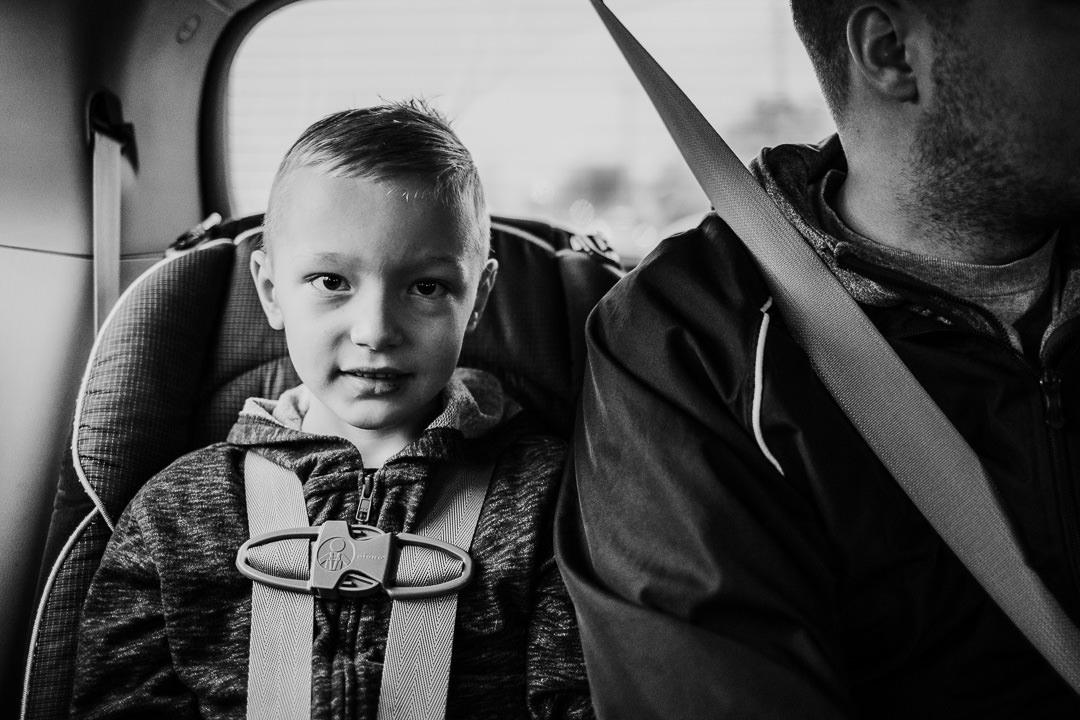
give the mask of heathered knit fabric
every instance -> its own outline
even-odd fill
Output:
[[[73,717],[243,718],[245,714],[251,583],[234,568],[236,550],[248,537],[242,470],[244,453],[254,448],[300,477],[311,523],[354,518],[363,464],[357,449],[342,439],[305,434],[297,428],[304,406],[302,391],[275,401],[249,402],[227,441],[182,457],[148,483],[125,511],[94,579],[81,622]],[[478,575],[461,593],[448,693],[447,718],[588,718],[592,714],[573,610],[552,557],[550,525],[565,451],[563,442],[539,435],[522,435],[500,453],[472,547]],[[458,371],[443,396],[445,410],[420,437],[376,472],[372,522],[385,531],[412,531],[418,522],[417,512],[438,465],[476,451],[516,409],[492,376],[476,371]],[[316,602],[313,650],[313,718],[375,718],[390,609],[389,600],[378,598]]]
[[[1054,277],[1057,232],[1053,233],[1037,248],[1027,255],[1008,263],[993,265],[976,264],[916,253],[881,244],[854,231],[838,215],[831,204],[846,176],[843,171],[834,168],[826,174],[815,192],[818,216],[826,230],[832,235],[854,246],[857,254],[875,265],[893,270],[922,281],[964,301],[988,311],[999,320],[1013,348],[1023,353],[1024,344],[1021,334],[1024,320],[1030,317],[1040,304],[1046,305],[1041,321],[1036,322],[1036,337],[1030,339],[1028,345],[1036,345],[1050,320],[1050,307],[1046,300],[1060,290]]]

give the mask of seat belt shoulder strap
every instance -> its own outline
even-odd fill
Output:
[[[131,125],[123,121],[120,101],[113,93],[100,89],[89,98],[87,105],[87,130],[92,149],[92,221],[94,320],[95,330],[99,330],[119,297],[120,285],[122,175],[122,153],[134,143],[134,132]]]

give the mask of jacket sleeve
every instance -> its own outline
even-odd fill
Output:
[[[538,720],[559,718],[586,720],[594,717],[574,609],[553,557],[549,556],[540,568],[535,604],[529,629],[527,666],[528,698],[530,717]]]
[[[102,718],[195,718],[198,713],[191,695],[173,672],[161,597],[160,580],[133,506],[123,514],[103,556],[101,564],[94,577],[84,607],[79,632],[77,662],[73,693],[72,717],[81,719]]]
[[[633,276],[603,302],[588,322],[589,359],[579,417],[557,520],[557,555],[577,613],[598,718],[840,718],[848,704],[835,644],[832,596],[838,583],[830,558],[828,537],[809,490],[790,480],[764,455],[747,425],[749,386],[754,380],[755,323],[739,324],[717,307],[714,287],[689,276],[666,276],[659,283]]]

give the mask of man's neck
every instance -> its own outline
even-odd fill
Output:
[[[917,254],[982,265],[999,265],[1027,256],[1041,245],[1049,234],[1042,228],[1023,233],[982,226],[969,220],[957,219],[947,223],[937,221],[915,197],[913,189],[900,173],[879,172],[869,176],[851,170],[836,195],[834,208],[842,220],[856,232],[879,243]]]

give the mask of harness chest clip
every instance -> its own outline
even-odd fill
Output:
[[[452,544],[429,537],[407,533],[387,533],[372,526],[355,525],[339,520],[332,520],[315,527],[297,528],[272,531],[250,539],[241,545],[237,553],[236,566],[241,573],[255,581],[282,590],[314,594],[324,599],[362,597],[381,592],[393,599],[415,599],[438,596],[457,592],[472,579],[474,562],[468,552]],[[430,585],[398,586],[394,582],[403,547],[411,545],[447,555],[461,563],[460,575]],[[309,540],[308,578],[284,577],[273,572],[289,562],[274,562],[274,558],[289,550],[260,549],[273,543],[293,539]]]

